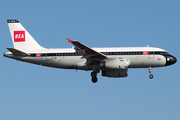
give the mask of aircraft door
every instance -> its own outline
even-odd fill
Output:
[[[150,59],[154,59],[154,51],[152,47],[151,50],[148,46],[148,58]]]
[[[47,61],[47,51],[46,50],[42,50],[41,53],[41,60],[43,61]]]

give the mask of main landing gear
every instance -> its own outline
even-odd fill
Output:
[[[154,76],[153,75],[152,73],[151,75],[152,71],[151,69],[153,68],[149,67],[149,74],[150,72],[149,78],[152,79],[153,79]]]
[[[97,76],[97,72],[93,71],[92,73],[91,71],[92,82],[95,83],[98,81]]]

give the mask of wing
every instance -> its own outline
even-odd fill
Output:
[[[103,60],[107,58],[107,56],[90,48],[77,41],[74,41],[68,38],[67,37],[68,43],[72,43],[75,47],[74,50],[75,48],[76,52],[80,54],[81,56],[82,54],[82,58],[84,58],[88,60],[89,61],[99,61]]]

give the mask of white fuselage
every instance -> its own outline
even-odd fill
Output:
[[[28,62],[45,66],[53,67],[57,68],[74,69],[89,70],[93,70],[93,66],[89,65],[86,64],[87,60],[80,55],[74,53],[77,52],[72,48],[68,49],[45,49],[29,51],[23,51],[30,54],[31,54],[31,56],[25,57],[12,55],[10,52],[4,54],[7,58],[8,57],[22,61]],[[156,67],[160,67],[165,66],[166,62],[166,58],[163,55],[159,54],[155,54],[155,52],[167,52],[164,50],[159,48],[149,47],[121,47],[119,48],[92,48],[92,49],[104,54],[112,58],[118,58],[129,59],[130,63],[131,64],[127,67],[130,68],[141,68]],[[149,51],[153,52],[152,54],[148,54]]]

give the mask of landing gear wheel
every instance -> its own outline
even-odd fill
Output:
[[[98,81],[97,77],[92,77],[92,82],[95,83]]]
[[[150,79],[153,79],[154,76],[151,74],[149,76]]]
[[[154,76],[150,73],[152,73],[152,69],[153,68],[149,67],[149,74],[150,72],[149,78],[152,79],[153,79]]]
[[[91,77],[96,77],[97,75],[98,74],[94,71],[92,72],[91,73]]]

